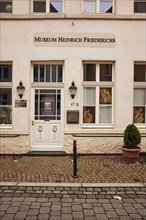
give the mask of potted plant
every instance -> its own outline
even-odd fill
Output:
[[[122,147],[124,159],[125,160],[132,163],[136,162],[138,157],[139,157],[139,153],[141,149],[138,145],[140,144],[141,140],[141,135],[137,127],[133,124],[129,124],[126,128],[124,132],[124,146]]]

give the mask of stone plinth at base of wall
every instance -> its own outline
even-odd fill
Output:
[[[77,152],[81,154],[122,154],[122,150],[121,147],[123,144],[123,137],[121,136],[93,136],[74,136],[71,134],[65,134],[64,137],[64,151],[68,154],[72,153],[73,151],[73,140],[77,140]],[[1,146],[0,150],[0,154],[24,154],[29,152],[30,150],[30,139],[29,135],[15,135],[17,136],[9,137],[1,137],[0,140]],[[146,137],[142,137],[141,144],[140,143],[141,151],[142,152],[146,152]]]

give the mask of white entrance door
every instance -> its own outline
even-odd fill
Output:
[[[33,92],[34,101],[33,112],[34,112],[33,116],[31,134],[31,150],[34,151],[63,151],[63,126],[62,111],[63,113],[62,106],[62,90],[60,89],[34,89]]]

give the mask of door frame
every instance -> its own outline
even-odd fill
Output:
[[[49,85],[53,83],[32,83],[31,92],[31,111],[30,118],[31,116],[30,125],[30,151],[64,151],[64,84],[62,83],[55,83],[55,85]],[[33,133],[32,130],[32,122],[35,121],[40,121],[34,119],[35,109],[35,91],[36,89],[40,90],[53,90],[51,89],[57,90],[61,90],[61,124],[62,141],[62,145],[58,147],[50,144],[51,145],[46,146],[41,144],[39,146],[39,144],[33,147],[32,138]],[[57,120],[51,120],[50,123],[54,123],[58,124]],[[45,125],[45,120],[44,123]],[[46,122],[47,124],[47,121]]]

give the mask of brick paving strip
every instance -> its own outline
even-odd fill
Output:
[[[120,183],[110,184],[105,184],[101,183],[97,184],[81,183],[19,183],[9,182],[11,183],[2,182],[0,189],[0,219],[3,220],[76,220],[74,219],[83,220],[109,220],[107,219],[116,220],[140,220],[138,219],[145,220],[146,218],[146,184],[140,183],[118,184]]]
[[[144,159],[140,158],[138,162],[133,164],[129,164],[123,161],[122,156],[78,156],[78,178],[73,178],[73,162],[72,157],[68,156],[58,156],[54,157],[52,156],[17,156],[0,156],[0,181],[3,182],[50,182],[57,183],[61,182],[66,183],[119,183],[136,183],[134,182],[145,183],[146,181],[146,164]]]

